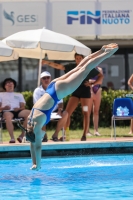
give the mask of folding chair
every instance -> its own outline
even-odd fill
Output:
[[[2,116],[2,114],[0,111],[0,143],[3,143],[2,131],[3,129],[3,123],[7,122],[6,121]],[[19,120],[19,122],[23,122],[25,120],[22,118],[13,118],[12,121],[12,123],[17,123]]]
[[[116,98],[115,100],[114,98],[113,109],[113,113],[111,121],[111,125],[112,129],[113,130],[114,130],[114,138],[116,139],[116,125],[115,121],[118,120],[129,120],[133,119],[133,102],[131,98]],[[112,133],[113,131],[112,131],[111,132],[111,136],[112,138]]]

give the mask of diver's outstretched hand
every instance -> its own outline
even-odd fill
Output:
[[[41,167],[37,167],[36,163],[35,165],[34,163],[33,166],[29,169],[37,171],[41,169]]]

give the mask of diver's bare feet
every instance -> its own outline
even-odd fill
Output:
[[[111,43],[107,45],[103,45],[101,49],[104,51],[108,49],[111,49],[109,50],[116,48],[118,48],[118,44],[114,43]]]
[[[105,50],[105,52],[110,54],[111,55],[112,55],[117,51],[119,47],[118,48],[118,44],[114,43],[110,43],[112,44],[106,45],[104,46]],[[106,46],[106,47],[105,48],[105,46]]]

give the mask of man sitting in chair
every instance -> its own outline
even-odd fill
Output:
[[[23,95],[20,93],[13,92],[16,86],[16,82],[14,79],[10,78],[7,78],[3,81],[2,86],[5,91],[6,92],[0,92],[0,112],[4,113],[3,114],[3,117],[6,121],[6,127],[9,133],[11,138],[9,142],[10,143],[15,143],[15,138],[13,133],[14,129],[14,127],[12,121],[13,118],[24,118],[23,125],[26,129],[27,123],[27,118],[30,112],[30,110],[25,109],[25,101]],[[21,143],[25,133],[24,134],[24,130],[17,139],[20,143]]]
[[[63,111],[63,99],[59,101],[55,106],[52,112],[58,112],[56,113],[62,117],[58,120],[58,121],[56,129],[53,135],[52,136],[52,140],[56,142],[57,140],[58,142],[58,134],[61,129],[65,126],[68,115],[69,114],[65,111]],[[33,97],[33,103],[35,104],[44,94],[46,90],[46,89],[50,83],[51,81],[51,74],[47,71],[45,71],[41,73],[40,77],[41,85],[34,90]],[[44,142],[48,142],[47,135],[46,133],[42,141]],[[45,125],[42,129],[42,130],[46,131],[46,127]]]

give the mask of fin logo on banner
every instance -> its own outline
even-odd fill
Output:
[[[107,25],[114,24],[129,24],[131,19],[130,18],[130,12],[131,14],[132,10],[104,10],[102,11],[96,10],[94,13],[90,11],[78,11],[74,10],[76,11],[67,11],[67,24],[70,25],[71,25],[75,23],[75,21],[77,21],[82,25],[90,24],[90,25],[94,23],[99,24],[109,24]]]
[[[101,16],[100,18],[101,12],[98,10],[96,10],[95,13],[93,13],[90,11],[67,11],[67,24],[73,24],[74,21],[79,21],[81,25],[82,24],[92,24],[93,22],[93,21],[98,24],[102,23],[101,22]]]

